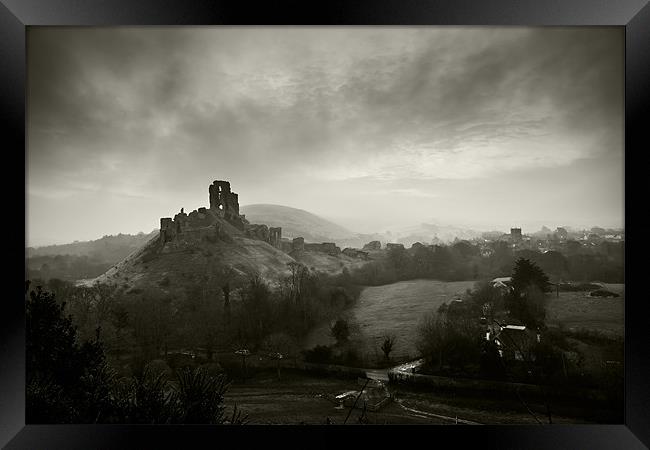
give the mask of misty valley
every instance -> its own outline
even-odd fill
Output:
[[[333,423],[607,423],[621,420],[623,375],[623,230],[548,228],[529,234],[515,227],[506,233],[454,230],[423,226],[416,232],[384,234],[359,235],[306,211],[275,205],[241,207],[228,182],[216,180],[209,188],[210,206],[160,219],[161,227],[149,234],[108,236],[95,241],[27,249],[28,423]]]
[[[27,424],[87,424],[340,425],[618,424],[628,420],[624,368],[636,359],[624,359],[625,331],[625,69],[627,34],[624,26],[274,26],[56,27],[26,26],[25,180],[25,395]]]

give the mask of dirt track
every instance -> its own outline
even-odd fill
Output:
[[[299,373],[291,373],[287,371],[279,382],[272,373],[258,375],[245,384],[238,382],[231,385],[226,396],[227,412],[231,413],[235,403],[243,412],[247,413],[251,424],[325,424],[328,418],[335,424],[343,424],[350,408],[340,408],[326,398],[326,394],[335,395],[348,391],[361,389],[356,379],[319,378]],[[533,401],[524,405],[516,398],[461,397],[450,394],[414,390],[389,386],[389,390],[395,396],[395,400],[376,412],[366,411],[367,424],[455,424],[458,416],[459,424],[473,422],[481,424],[525,424],[548,423],[547,413],[545,405]],[[564,406],[550,404],[553,423],[589,423],[600,422],[593,411],[590,418],[579,417],[585,412],[572,410]],[[363,411],[356,407],[349,416],[348,424],[358,424]]]

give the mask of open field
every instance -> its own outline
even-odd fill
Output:
[[[394,334],[397,338],[391,357],[400,360],[415,358],[417,354],[416,344],[418,324],[423,316],[430,311],[436,311],[443,302],[448,302],[457,294],[462,294],[473,287],[475,281],[446,282],[433,280],[412,280],[381,286],[365,287],[358,301],[344,316],[350,323],[353,329],[351,339],[355,347],[364,358],[377,360],[381,359],[381,339],[384,334]],[[563,326],[568,329],[578,329],[582,328],[622,336],[624,331],[624,284],[605,284],[604,288],[622,295],[617,298],[589,297],[588,292],[561,292],[557,299],[555,293],[549,294],[547,309],[547,321],[550,326]],[[325,323],[316,328],[303,343],[304,348],[311,348],[317,345],[331,345],[335,341],[329,334],[329,324]]]
[[[278,381],[272,373],[267,375],[261,374],[249,380],[244,384],[239,382],[230,386],[226,395],[227,412],[231,413],[234,404],[244,413],[249,415],[250,424],[299,424],[324,425],[328,417],[336,424],[343,424],[350,410],[349,408],[339,408],[324,397],[328,394],[337,395],[347,391],[360,389],[355,380],[344,380],[316,377],[284,372],[282,381]],[[404,411],[396,404],[390,404],[377,412],[367,412],[369,423],[376,424],[392,423],[396,424],[444,424],[443,420],[415,416]],[[350,415],[347,424],[357,424],[362,411],[356,408]]]
[[[396,335],[396,342],[391,357],[405,359],[417,356],[415,344],[417,336],[417,327],[422,317],[429,312],[435,312],[442,303],[448,302],[457,294],[461,294],[474,286],[474,281],[447,282],[432,280],[415,280],[400,282],[382,286],[366,287],[354,307],[348,311],[344,317],[348,319],[353,328],[351,339],[360,353],[372,357],[381,357],[380,345],[382,336],[386,334]],[[329,334],[329,324],[322,324],[309,335],[304,344],[305,349],[317,345],[326,345],[333,344],[334,340]]]
[[[423,315],[438,308],[443,303],[473,287],[474,281],[446,282],[430,280],[415,280],[382,286],[365,288],[357,304],[345,313],[353,328],[351,339],[367,363],[381,360],[380,345],[382,334],[391,333],[398,337],[392,356],[393,361],[411,359],[416,356],[417,326]],[[547,406],[538,398],[525,398],[526,405],[513,393],[500,394],[447,392],[439,389],[423,390],[414,386],[395,385],[389,384],[389,390],[396,398],[380,411],[367,413],[368,424],[453,424],[455,417],[463,421],[487,424],[524,424],[547,423]],[[260,424],[285,423],[323,424],[328,418],[336,424],[341,424],[348,413],[349,408],[337,409],[325,396],[360,389],[354,379],[339,379],[334,376],[320,376],[284,369],[281,382],[276,379],[273,372],[259,373],[244,384],[239,381],[232,385],[227,394],[227,404],[231,407],[236,403],[242,410],[250,414],[251,422]],[[622,297],[610,298],[589,297],[587,292],[561,292],[559,298],[549,293],[547,309],[549,325],[568,328],[593,330],[623,336],[624,285],[604,285],[605,289],[618,293]],[[617,412],[594,404],[552,399],[549,406],[554,423],[617,423],[621,420]],[[600,369],[604,360],[620,360],[614,349],[571,339],[585,355],[585,367],[595,372]],[[311,333],[304,344],[304,348],[335,343],[328,332],[329,324],[323,324]],[[357,423],[362,411],[354,409],[348,423]]]
[[[612,298],[590,297],[588,292],[560,292],[559,299],[552,293],[547,304],[547,325],[552,326],[561,326],[567,329],[577,330],[582,328],[617,336],[624,336],[624,284],[604,284],[605,289],[619,294],[620,297]]]
[[[245,384],[238,380],[231,385],[226,394],[227,414],[231,414],[234,405],[248,416],[251,424],[325,424],[328,417],[336,424],[343,424],[350,408],[338,408],[324,397],[328,394],[337,395],[347,391],[361,389],[356,380],[315,376],[298,372],[285,370],[279,382],[273,372],[261,373],[247,380]],[[378,411],[366,413],[369,424],[454,424],[457,416],[459,420],[485,424],[535,424],[538,420],[543,423],[547,420],[545,406],[538,401],[527,399],[527,405],[532,411],[532,415],[515,395],[494,397],[486,396],[462,396],[452,393],[436,392],[389,385],[389,390],[396,399]],[[610,412],[589,408],[580,408],[553,403],[551,404],[553,423],[611,423]],[[347,424],[357,424],[362,411],[354,408],[348,420]]]

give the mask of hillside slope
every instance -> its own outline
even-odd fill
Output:
[[[118,262],[134,251],[141,247],[152,238],[158,235],[158,230],[155,230],[148,234],[140,233],[136,235],[124,234],[105,236],[97,240],[76,242],[65,244],[26,248],[26,256],[29,258],[41,256],[72,255],[70,256],[86,256],[100,262],[113,263]]]
[[[370,234],[356,233],[307,211],[280,205],[261,204],[245,205],[240,208],[248,220],[255,223],[264,223],[276,227],[282,227],[282,236],[287,238],[304,237],[306,242],[334,242],[342,248],[347,247],[361,248],[365,244],[374,240],[379,240],[383,245],[389,242],[397,242],[409,247],[415,242],[420,242],[425,244],[453,242],[455,238],[462,239],[471,239],[480,236],[480,232],[455,226],[432,223],[423,223],[386,232],[378,232]]]
[[[241,278],[254,273],[258,274],[268,282],[274,284],[281,278],[290,274],[288,263],[298,261],[317,271],[330,274],[340,273],[344,267],[358,267],[365,262],[342,255],[332,256],[318,252],[304,251],[295,258],[264,241],[250,238],[224,220],[214,218],[220,225],[220,235],[215,234],[215,222],[210,226],[185,232],[174,240],[163,245],[159,236],[154,236],[141,248],[132,253],[98,277],[90,280],[84,280],[82,284],[89,285],[99,282],[118,286],[125,291],[136,289],[148,290],[154,288],[161,289],[170,293],[180,293],[214,275],[215,267],[232,267]]]
[[[241,275],[257,273],[271,282],[288,273],[287,263],[295,261],[290,256],[265,242],[248,238],[221,219],[215,219],[221,222],[222,235],[216,238],[213,226],[195,230],[184,234],[182,238],[162,245],[159,236],[154,236],[142,247],[111,268],[106,273],[86,283],[98,282],[118,285],[126,289],[133,288],[145,289],[157,286],[168,291],[183,288],[204,278],[214,266],[230,266]]]
[[[275,227],[282,227],[282,235],[287,238],[304,237],[305,241],[310,242],[335,242],[342,239],[348,239],[353,238],[357,235],[349,230],[339,225],[304,210],[279,205],[261,204],[254,204],[240,207],[241,213],[246,215],[246,218],[252,223],[263,223]]]
[[[32,279],[40,279],[45,280],[56,278],[71,281],[95,277],[105,272],[107,268],[123,259],[146,244],[149,240],[158,235],[158,230],[154,230],[151,234],[140,233],[136,235],[120,234],[113,236],[105,236],[97,240],[77,242],[59,245],[55,245],[32,248],[26,248],[26,262],[27,278]]]

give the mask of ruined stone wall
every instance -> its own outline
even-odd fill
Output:
[[[160,218],[160,241],[163,246],[167,242],[173,240],[176,235],[176,229],[171,218]]]
[[[160,234],[162,244],[175,240],[182,235],[193,230],[211,226],[215,221],[215,216],[205,208],[203,207],[193,211],[188,215],[182,210],[172,218],[161,218]]]
[[[345,255],[354,258],[360,259],[364,259],[364,260],[368,259],[368,252],[363,251],[358,249],[350,248],[346,248],[341,252]]]
[[[270,234],[269,233],[269,229],[266,225],[262,224],[250,224],[245,227],[245,233],[247,237],[254,239],[261,240],[268,243]]]
[[[175,230],[176,230],[176,234],[180,234],[185,230],[188,228],[188,223],[189,221],[187,213],[181,212],[177,214],[174,217],[173,221]]]
[[[303,237],[297,237],[299,238],[294,238],[292,242],[292,251],[301,252],[305,250],[305,246],[304,239]]]
[[[206,209],[205,206],[191,212],[184,221],[185,229],[198,228],[211,226],[215,220],[215,215],[211,211]]]
[[[269,243],[274,247],[280,249],[281,247],[281,227],[270,227],[269,230]]]
[[[222,180],[215,180],[212,185],[209,186],[209,191],[210,209],[220,211],[225,219],[239,217],[239,211],[238,194],[231,191],[230,183]]]
[[[281,250],[286,253],[290,253],[293,249],[293,245],[292,241],[286,238],[281,238],[279,245],[280,250]]]
[[[232,192],[226,201],[227,206],[228,204],[227,210],[232,216],[239,217],[239,209],[238,194]]]
[[[244,228],[246,236],[254,239],[261,240],[268,243],[274,247],[283,250],[282,238],[281,237],[281,227],[268,227],[264,224],[250,224],[247,220]],[[291,247],[289,249],[284,251],[291,251]]]
[[[210,227],[215,223],[216,218],[222,218],[238,229],[246,232],[250,224],[244,217],[239,215],[238,194],[232,192],[229,181],[215,180],[209,187],[210,208],[201,207],[187,214],[182,210],[172,218],[161,218],[160,234],[162,243],[173,241],[178,236],[188,231],[201,228]],[[270,243],[270,233],[266,225],[255,225],[250,232],[256,238]],[[277,231],[277,236],[274,240],[278,246],[282,231]],[[217,233],[223,238],[224,232],[220,229]]]
[[[304,243],[304,249],[308,251],[312,251],[324,253],[335,256],[341,253],[341,248],[337,247],[335,243]]]
[[[209,193],[210,209],[216,209],[224,211],[226,206],[225,202],[225,198],[231,191],[230,183],[226,181],[219,180],[215,180],[209,187]]]
[[[331,255],[337,255],[341,253],[341,249],[334,243],[322,243],[321,245],[322,251],[323,251]]]
[[[380,241],[371,241],[363,246],[363,250],[370,251],[379,250],[381,249],[381,245]]]

